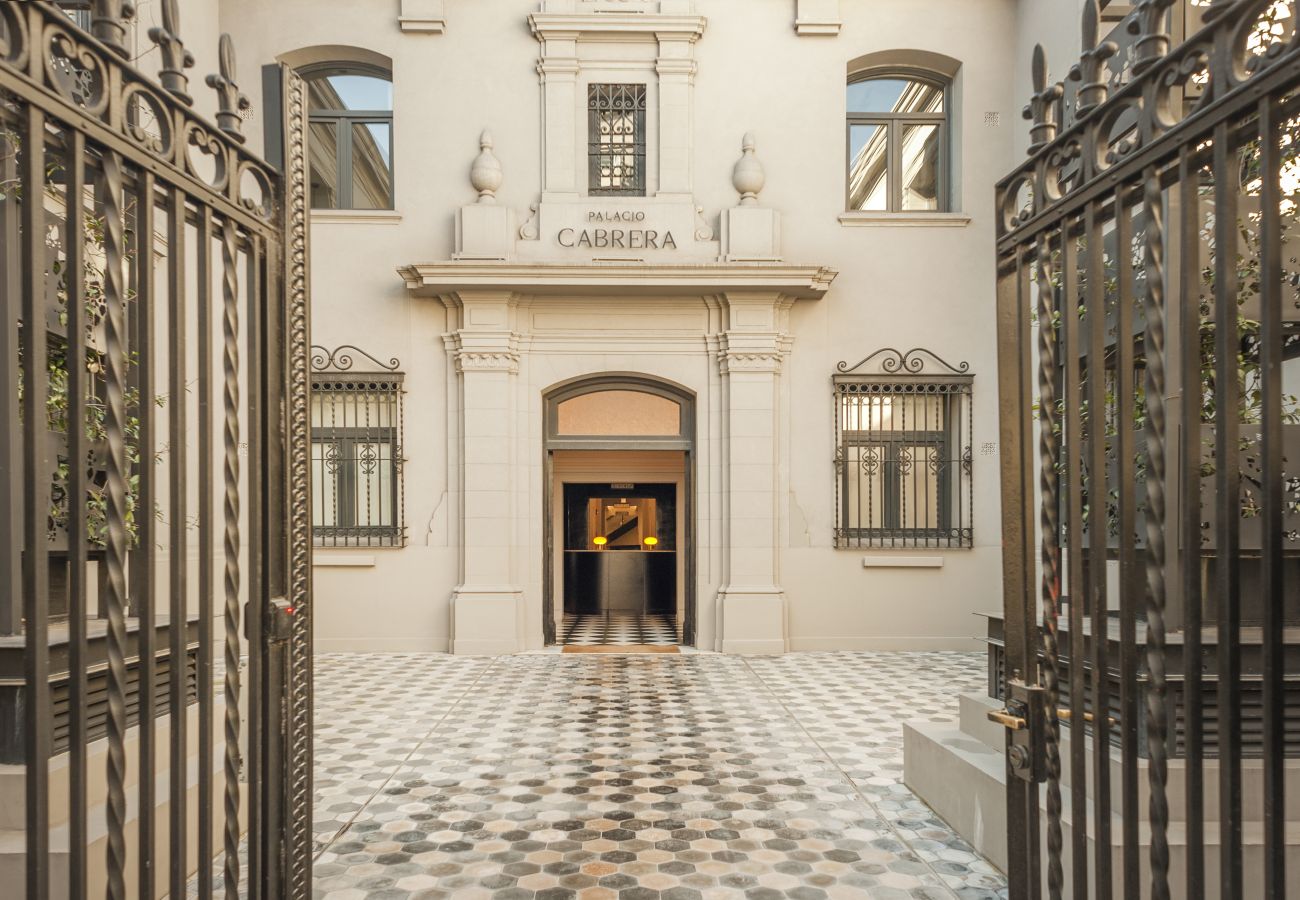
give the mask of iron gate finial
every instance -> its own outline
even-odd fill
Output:
[[[187,105],[192,105],[192,99],[188,93],[188,78],[183,70],[195,66],[195,56],[185,48],[180,35],[177,0],[162,0],[162,26],[150,28],[147,34],[151,41],[159,47],[163,63],[160,73],[160,81],[164,89]]]
[[[1033,94],[1029,103],[1023,110],[1023,117],[1032,122],[1030,131],[1031,141],[1028,151],[1031,155],[1041,149],[1055,139],[1057,132],[1057,105],[1063,93],[1062,85],[1058,82],[1049,84],[1047,63],[1045,50],[1041,44],[1036,44],[1033,54],[1032,67]]]
[[[1128,24],[1129,32],[1138,36],[1134,46],[1133,73],[1139,75],[1160,59],[1167,55],[1170,49],[1170,37],[1164,28],[1166,11],[1173,5],[1174,0],[1140,0],[1135,9],[1136,15]]]
[[[1100,41],[1100,11],[1096,0],[1087,0],[1082,13],[1082,54],[1079,62],[1070,70],[1069,79],[1080,83],[1077,94],[1076,114],[1080,119],[1104,103],[1109,95],[1109,82],[1106,76],[1106,61],[1118,52],[1118,45],[1113,40]]]
[[[91,30],[94,36],[124,59],[129,57],[129,50],[125,44],[126,32],[125,22],[135,16],[135,6],[133,0],[93,0]]]
[[[218,127],[229,136],[242,144],[245,140],[240,121],[240,112],[251,108],[249,98],[241,92],[235,80],[236,66],[235,53],[232,39],[228,33],[222,33],[219,45],[219,74],[209,74],[206,79],[206,84],[218,92],[219,108],[216,116]]]

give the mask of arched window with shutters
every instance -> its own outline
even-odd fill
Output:
[[[940,76],[906,71],[873,71],[869,74],[851,78],[847,86],[847,208],[851,211],[916,213],[949,211],[951,190],[949,135],[950,82]]]
[[[393,95],[391,73],[376,66],[353,62],[341,63],[318,63],[298,69],[308,86],[310,127],[309,139],[311,203],[313,209],[364,210],[393,209]]]

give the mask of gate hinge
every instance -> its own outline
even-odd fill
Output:
[[[1043,782],[1046,777],[1046,755],[1045,751],[1047,720],[1046,690],[1041,685],[1030,685],[1017,678],[1007,681],[1005,706],[1003,710],[988,711],[988,719],[1004,726],[1007,732],[1006,754],[1009,769],[1020,779],[1033,783]]]

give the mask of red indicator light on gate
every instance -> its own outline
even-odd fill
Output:
[[[287,614],[292,615],[296,612],[296,607],[290,606],[285,609]]]

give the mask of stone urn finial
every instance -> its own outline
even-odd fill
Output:
[[[740,206],[758,206],[757,195],[762,189],[765,183],[765,173],[762,165],[755,155],[755,140],[753,134],[750,132],[745,134],[742,143],[742,155],[733,169],[733,184],[737,192],[741,194]]]
[[[492,151],[493,141],[490,131],[484,130],[480,138],[481,151],[473,162],[470,174],[471,184],[479,194],[478,204],[492,204],[496,202],[495,193],[503,182],[503,173],[501,164]]]

